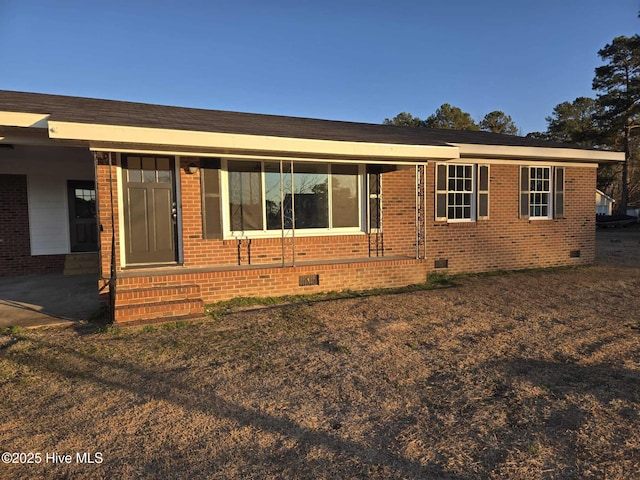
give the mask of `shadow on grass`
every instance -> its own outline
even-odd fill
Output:
[[[483,367],[501,372],[503,381],[496,385],[492,400],[502,405],[506,420],[504,430],[497,433],[523,449],[536,449],[543,445],[548,445],[555,449],[555,478],[582,478],[584,465],[589,463],[603,468],[604,459],[595,459],[596,451],[589,452],[590,448],[584,441],[597,443],[597,439],[585,440],[584,435],[590,438],[593,433],[587,434],[602,415],[616,415],[633,430],[640,418],[637,407],[640,403],[640,373],[629,369],[613,367],[607,364],[580,365],[573,363],[564,363],[561,358],[556,362],[522,358],[515,358],[510,360],[485,363]],[[618,428],[614,429],[608,428],[607,433],[614,444],[625,445],[624,432]],[[537,392],[528,391],[528,384],[538,388]],[[599,406],[594,405],[590,399],[595,399]]]
[[[516,358],[505,362],[500,362],[500,366],[506,377],[514,380],[518,378],[524,379],[549,391],[556,397],[563,398],[576,394],[582,395],[587,394],[591,395],[604,405],[608,405],[613,400],[618,399],[640,404],[640,373],[628,369],[614,368],[607,364],[580,365],[563,361],[553,362],[522,358]]]
[[[335,432],[308,429],[291,420],[245,407],[221,397],[213,391],[194,388],[184,373],[186,369],[181,367],[176,369],[149,369],[130,363],[88,354],[57,344],[34,338],[21,338],[36,345],[35,349],[12,354],[12,359],[39,370],[46,370],[55,375],[70,379],[89,382],[113,390],[127,391],[140,398],[166,401],[180,408],[230,420],[239,426],[250,427],[260,431],[272,432],[294,441],[297,446],[276,457],[265,450],[246,452],[245,464],[252,469],[265,467],[272,473],[277,472],[285,477],[314,478],[320,473],[328,473],[323,460],[315,460],[307,455],[316,447],[330,451],[335,460],[331,466],[334,470],[326,478],[343,478],[344,474],[351,478],[421,478],[460,479],[439,465],[424,465],[410,460],[384,447],[406,426],[401,422],[380,432],[379,438],[372,438],[367,445],[338,436],[339,426],[330,425]],[[144,465],[136,465],[136,470],[144,477],[161,474],[180,475],[180,471],[162,470],[194,462],[176,449],[157,453],[160,459]],[[247,472],[246,478],[261,478],[265,471],[259,470],[260,476]],[[209,476],[215,472],[206,472]]]

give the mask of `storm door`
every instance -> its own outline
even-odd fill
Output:
[[[94,182],[90,181],[79,181],[69,180],[67,183],[68,194],[70,238],[70,252],[93,252],[97,251],[96,197],[95,186]]]
[[[177,259],[177,208],[175,198],[175,180],[174,161],[173,157],[147,156],[130,156],[123,157],[124,224],[126,260],[127,265],[136,264],[163,264],[176,263]]]

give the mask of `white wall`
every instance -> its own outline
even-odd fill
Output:
[[[597,190],[595,194],[596,208],[596,213],[599,215],[612,215],[613,207],[613,200],[605,196],[598,191]]]
[[[64,147],[49,147],[16,145],[14,149],[0,149],[0,174],[27,174],[28,201],[31,249],[31,255],[62,254],[70,253],[68,200],[67,195],[67,180],[94,180],[93,158],[88,149]]]

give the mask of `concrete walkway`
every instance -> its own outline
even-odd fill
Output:
[[[97,274],[87,275],[67,276],[52,274],[46,275],[32,275],[17,277],[8,277],[0,278],[0,328],[15,326],[25,327],[48,326],[73,323],[81,320],[85,320],[98,309]]]

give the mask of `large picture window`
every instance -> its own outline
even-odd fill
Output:
[[[228,161],[228,168],[229,215],[231,230],[236,231],[254,231],[263,229],[262,190],[262,175],[261,162],[252,162]]]
[[[360,223],[359,202],[359,178],[358,166],[354,165],[331,165],[331,171],[332,185],[331,189],[332,209],[332,224],[334,228],[347,227],[358,227]]]
[[[269,232],[283,229],[293,229],[311,232],[322,230],[361,229],[361,190],[362,176],[359,165],[303,162],[284,162],[262,161],[252,162],[236,160],[227,160],[227,181],[229,232]]]

